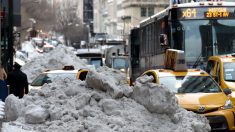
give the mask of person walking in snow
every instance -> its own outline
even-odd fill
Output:
[[[0,69],[0,99],[5,102],[5,100],[8,95],[8,88],[5,81],[7,79],[7,75],[3,66],[1,64]]]
[[[23,94],[28,94],[28,82],[27,75],[20,70],[21,66],[20,64],[19,66],[19,64],[15,62],[15,64],[13,66],[13,71],[9,72],[8,75],[7,79],[7,83],[9,86],[10,90],[10,94],[13,94],[18,97],[21,98],[25,95]]]

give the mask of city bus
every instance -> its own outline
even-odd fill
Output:
[[[130,51],[131,65],[130,74],[132,82],[136,77],[140,76],[144,71],[155,68],[162,68],[164,63],[164,51],[168,48],[182,50],[185,52],[186,61],[189,68],[194,68],[199,66],[203,67],[209,56],[227,54],[235,52],[235,2],[226,2],[220,1],[216,2],[210,1],[204,2],[199,2],[176,4],[170,6],[164,10],[140,22],[139,27],[132,29],[130,35]]]

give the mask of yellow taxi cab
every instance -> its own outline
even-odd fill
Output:
[[[153,76],[153,83],[155,83],[163,85],[170,89],[173,93],[174,92],[178,100],[179,105],[187,110],[192,111],[199,114],[203,114],[206,116],[210,123],[212,130],[235,130],[235,113],[233,105],[230,100],[226,95],[230,93],[229,89],[224,89],[224,91],[220,88],[216,82],[204,71],[196,69],[189,69],[186,71],[174,72],[176,71],[165,69],[159,69],[155,70],[149,70],[142,75]]]
[[[52,83],[52,79],[53,80],[58,77],[65,80],[83,80],[81,81],[85,80],[87,74],[89,70],[87,69],[83,69],[75,70],[73,66],[65,66],[61,69],[63,70],[48,70],[38,75],[32,82],[29,86],[29,90],[32,89],[38,89],[42,87],[45,83]]]
[[[222,56],[213,56],[209,57],[207,64],[206,70],[218,83],[223,89],[225,88],[229,88],[235,91],[235,55],[224,55]]]
[[[200,69],[187,69],[184,54],[184,52],[175,50],[167,50],[165,57],[165,69],[155,69],[146,71],[142,75],[152,76],[153,80],[153,83],[155,83],[166,86],[170,90],[173,92],[178,100],[179,105],[189,111],[192,111],[196,113],[205,115],[209,121],[211,127],[213,131],[216,130],[220,131],[221,130],[235,130],[235,114],[234,107],[230,99],[231,90],[227,88],[221,89],[214,79],[206,72]]]

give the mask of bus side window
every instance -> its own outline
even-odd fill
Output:
[[[214,72],[215,62],[210,60],[211,61],[208,61],[206,69],[206,72],[210,74],[212,76],[216,75],[215,74]]]
[[[147,72],[149,73],[146,73],[146,75],[151,76],[153,77],[153,81],[151,82],[156,83],[157,83],[155,75],[151,72]]]

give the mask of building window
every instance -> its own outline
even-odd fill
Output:
[[[146,17],[147,15],[147,11],[145,10],[148,10],[144,7],[142,7],[141,10],[141,17]]]
[[[148,16],[150,16],[154,15],[154,7],[149,7],[148,10]]]

